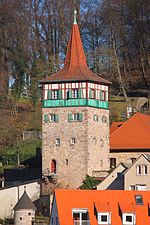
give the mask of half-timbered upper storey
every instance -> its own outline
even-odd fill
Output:
[[[72,30],[67,48],[67,52],[65,61],[63,69],[47,77],[40,82],[43,84],[43,107],[51,107],[74,106],[89,106],[101,108],[108,108],[108,87],[111,83],[109,81],[92,72],[88,67],[86,62],[86,58],[84,52],[80,35],[77,23],[75,20]]]

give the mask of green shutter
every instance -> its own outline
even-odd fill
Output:
[[[44,114],[44,121],[45,123],[49,122],[49,118],[48,114]]]
[[[50,90],[48,90],[47,97],[48,99],[52,99],[52,91]]]
[[[92,90],[90,88],[89,93],[89,98],[92,98]]]
[[[72,90],[69,90],[69,97],[71,100],[72,96]]]
[[[71,122],[72,120],[72,114],[68,114],[68,122]]]
[[[82,90],[80,89],[78,89],[78,98],[82,98]]]
[[[102,100],[102,91],[100,91],[100,100]]]
[[[79,121],[82,121],[83,119],[83,114],[81,113],[79,113]]]
[[[62,99],[62,90],[58,90],[58,99]]]
[[[59,120],[59,115],[57,114],[55,114],[55,121],[58,122]]]

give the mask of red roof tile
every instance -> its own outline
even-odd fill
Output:
[[[127,199],[126,199],[126,201],[121,201],[123,202],[119,203],[120,211],[121,209],[122,213],[134,213],[135,212],[135,208],[134,205],[136,205],[129,201],[131,200]]]
[[[105,201],[105,206],[106,212],[109,212],[108,201],[110,205],[110,212],[112,216],[112,220],[111,225],[122,225],[122,221],[121,216],[119,212],[119,205],[121,205],[123,212],[129,213],[135,212],[136,216],[137,225],[150,225],[150,218],[148,214],[148,204],[150,201],[150,191],[135,191],[105,190],[101,191],[97,190],[55,190],[55,195],[58,213],[59,221],[60,225],[67,225],[65,224],[73,225],[72,213],[72,209],[88,209],[90,222],[90,225],[98,225],[97,219],[95,213],[95,208],[96,204],[98,207],[96,210],[98,213],[102,205]],[[142,195],[144,205],[136,205],[135,199],[135,195]]]
[[[111,212],[111,208],[109,200],[108,202],[102,201],[98,201],[97,199],[97,203],[96,201],[95,205],[97,212]]]
[[[73,26],[68,45],[67,49],[66,60],[65,58],[64,68],[54,74],[51,75],[40,81],[46,83],[51,82],[49,83],[56,82],[54,83],[59,82],[65,81],[63,82],[72,81],[91,81],[99,83],[110,84],[110,82],[108,80],[104,79],[98,75],[92,72],[88,67],[86,62],[86,58],[84,52],[80,35],[79,31],[78,26],[77,24],[73,24]]]
[[[137,149],[150,149],[150,116],[139,113],[136,113],[121,126],[113,132],[111,133],[110,138],[110,148],[112,151],[121,149],[120,150],[124,149],[128,150]]]
[[[122,125],[123,125],[124,122],[113,122],[110,128],[110,134],[111,134]]]

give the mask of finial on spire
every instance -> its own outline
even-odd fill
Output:
[[[75,8],[74,13],[74,24],[77,24],[77,15],[76,17],[77,13],[77,10]]]

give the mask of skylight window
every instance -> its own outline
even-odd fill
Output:
[[[137,205],[143,205],[143,200],[142,195],[135,195],[135,200]]]

